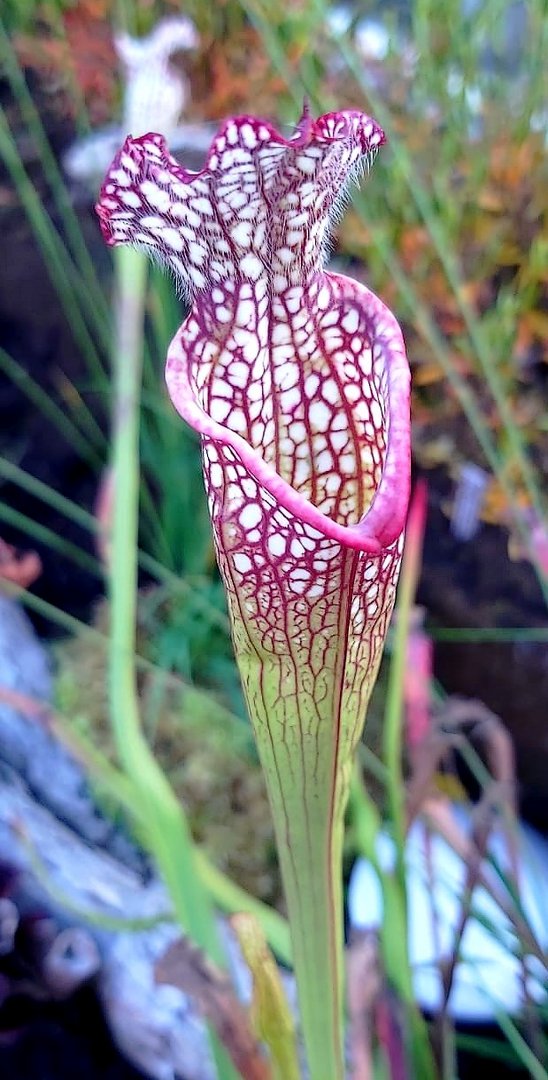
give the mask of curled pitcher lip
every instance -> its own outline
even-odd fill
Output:
[[[321,504],[315,505],[310,498],[314,477],[310,475],[308,487],[293,487],[287,473],[276,470],[276,456],[265,454],[262,446],[254,446],[251,431],[234,430],[227,406],[230,398],[224,394],[221,400],[227,411],[226,421],[221,422],[196,388],[188,358],[196,347],[193,339],[199,340],[199,317],[191,318],[174,337],[167,356],[166,380],[173,403],[183,418],[205,438],[228,445],[276,501],[327,537],[334,538],[345,547],[377,554],[400,536],[404,527],[409,495],[410,450],[409,399],[410,376],[401,332],[395,319],[378,298],[363,286],[343,276],[326,273],[316,304],[325,305],[329,313],[348,305],[348,317],[353,325],[358,312],[371,338],[365,359],[366,369],[364,380],[371,381],[371,366],[382,369],[385,386],[382,414],[379,406],[373,410],[376,419],[382,416],[382,438],[384,449],[368,505],[355,523],[347,524],[334,518]],[[322,350],[323,370],[308,364],[309,374],[304,374],[297,348],[294,362],[297,369],[295,384],[306,399],[306,379],[317,379],[318,387],[308,415],[319,401],[321,408],[320,424],[326,429],[319,454],[325,456],[330,430],[325,421],[325,411],[330,404],[322,393],[321,374],[326,381],[328,397],[333,397],[333,369],[339,378],[341,368],[329,364],[327,352]],[[339,408],[332,416],[337,429],[330,432],[337,445],[341,444],[344,417],[348,428],[356,429],[367,403],[362,390],[359,410],[355,401],[344,400],[345,411]],[[349,396],[354,397],[360,385],[359,370],[364,354],[358,356],[348,386]],[[285,360],[279,383],[287,383],[290,360]],[[371,450],[370,433],[362,452],[362,461]],[[300,436],[305,420],[292,422]],[[336,471],[338,458],[332,452],[330,464]],[[294,454],[303,448],[295,442]],[[372,429],[373,420],[362,422]]]

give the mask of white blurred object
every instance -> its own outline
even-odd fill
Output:
[[[82,183],[96,185],[102,179],[128,132],[118,126],[108,126],[73,144],[63,158],[63,166],[68,176],[73,180]],[[184,166],[190,170],[200,170],[217,129],[216,125],[195,123],[180,123],[170,136],[169,143],[170,152],[184,152]],[[151,124],[149,128],[156,130],[162,125]]]
[[[402,27],[395,30],[388,28],[381,18],[361,18],[353,25],[354,12],[352,8],[345,5],[337,5],[329,10],[326,21],[328,28],[335,39],[348,34],[356,52],[356,58],[363,61],[365,65],[362,75],[365,82],[371,81],[380,87],[384,86],[382,65],[392,53],[397,58],[402,74],[406,77],[412,76],[418,61],[418,52]]]
[[[489,475],[482,469],[470,461],[461,465],[458,478],[451,518],[451,531],[456,538],[461,541],[467,541],[473,538],[478,531],[479,519],[486,488],[489,482]]]
[[[480,87],[476,84],[471,85],[465,82],[464,73],[453,67],[449,72],[447,78],[447,91],[451,97],[458,97],[463,94],[468,111],[474,116],[480,114],[483,108],[483,95]]]
[[[460,917],[468,867],[441,836],[429,830],[423,821],[419,820],[412,825],[407,838],[405,857],[407,881],[409,925],[409,954],[416,998],[422,1008],[433,1013],[439,1010],[444,999],[439,964],[451,954]],[[493,1021],[498,1008],[515,1015],[523,1004],[522,964],[518,958],[520,947],[513,927],[493,897],[480,885],[473,892],[472,912],[464,932],[449,1002],[449,1013],[456,1020],[474,1022]],[[519,823],[516,838],[520,875],[520,893],[524,915],[542,949],[548,947],[548,843],[529,826]],[[383,912],[382,892],[375,870],[365,859],[356,861],[350,880],[348,902],[351,927],[376,930],[382,922]],[[527,957],[528,991],[534,1001],[546,1000],[547,969],[534,957]],[[487,850],[504,872],[510,872],[507,843],[502,831],[494,826]],[[377,839],[377,856],[382,869],[389,872],[394,866],[394,847],[390,838],[382,832]],[[458,826],[468,838],[471,834],[471,817],[466,807],[454,806],[451,811]]]
[[[136,137],[152,130],[169,137],[176,127],[189,98],[189,84],[183,73],[169,62],[176,52],[195,48],[199,41],[196,29],[191,21],[183,16],[161,20],[147,38],[136,39],[125,33],[114,37],[115,48],[125,69],[125,86],[122,125],[125,131]]]
[[[50,946],[42,962],[42,975],[49,989],[58,997],[67,997],[99,972],[101,965],[101,957],[98,945],[90,933],[82,927],[66,927],[57,934]]]
[[[355,43],[357,49],[365,59],[380,61],[386,59],[390,48],[390,35],[387,29],[377,20],[364,19],[357,24],[355,32]]]
[[[326,22],[329,29],[335,36],[347,34],[351,25],[353,16],[352,9],[344,5],[338,5],[328,8],[326,15]]]
[[[176,52],[195,48],[200,41],[193,23],[183,16],[161,20],[147,38],[135,39],[126,34],[116,35],[114,43],[123,67],[124,77],[123,115],[121,124],[108,126],[73,144],[64,156],[63,165],[68,176],[74,180],[95,185],[104,174],[128,133],[136,137],[150,131],[159,132],[169,140],[170,149],[188,151],[187,168],[200,168],[211,142],[212,130],[208,125],[183,123],[181,119],[189,100],[190,88],[184,73],[170,62]]]

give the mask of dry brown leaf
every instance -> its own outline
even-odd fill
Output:
[[[19,553],[15,547],[6,543],[0,539],[0,584],[2,580],[16,585],[27,590],[42,573],[42,566],[40,558],[36,552]]]
[[[165,984],[175,986],[193,999],[202,1014],[212,1025],[244,1080],[272,1080],[270,1065],[265,1059],[259,1045],[252,1032],[246,1010],[238,1000],[227,976],[210,962],[201,950],[186,938],[178,938],[155,965],[155,976],[157,984]]]

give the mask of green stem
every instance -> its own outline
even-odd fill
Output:
[[[113,729],[120,761],[140,796],[144,821],[148,822],[147,839],[170,892],[176,914],[183,928],[214,962],[223,966],[223,956],[208,895],[202,887],[186,818],[164,774],[153,756],[141,730],[135,672],[135,646],[139,472],[139,404],[143,353],[142,327],[147,275],[145,258],[131,249],[121,248],[115,252],[117,291],[117,339],[114,358],[114,403],[113,460],[115,500],[113,516],[110,576],[111,628],[109,652],[110,700]],[[220,1080],[235,1077],[231,1063],[215,1036],[211,1035],[211,1045]]]
[[[411,613],[415,598],[421,563],[427,497],[425,485],[419,484],[416,489],[410,506],[397,603],[397,615],[388,680],[383,735],[383,756],[387,769],[387,791],[396,852],[396,874],[402,899],[406,902],[405,841],[406,832],[405,791],[402,763],[403,751],[403,701],[407,647],[411,623]]]
[[[383,933],[383,950],[388,976],[394,982],[407,1006],[413,1055],[417,1072],[424,1079],[435,1076],[435,1068],[426,1026],[415,1002],[408,951],[407,900],[405,854],[406,832],[405,789],[402,765],[403,749],[403,691],[412,611],[420,572],[426,508],[426,487],[418,484],[410,507],[397,604],[397,616],[387,689],[383,738],[385,764],[387,771],[387,791],[395,849],[395,874],[382,874],[384,906]],[[405,943],[395,953],[393,939],[396,935]]]
[[[406,826],[405,819],[405,790],[402,766],[403,741],[402,736],[402,718],[403,680],[405,676],[406,649],[409,630],[410,609],[414,595],[414,583],[402,574],[398,596],[397,619],[394,636],[394,646],[389,671],[383,731],[383,756],[387,771],[387,790],[391,824],[395,843],[396,855],[396,872],[403,897],[406,893],[406,885],[404,855]]]
[[[328,788],[323,770],[318,771],[316,755],[296,748],[291,739],[277,745],[261,738],[258,742],[261,763],[266,776],[276,836],[276,843],[288,911],[294,968],[298,991],[301,1026],[305,1043],[310,1080],[342,1080],[345,1074],[343,1048],[343,914],[341,876],[344,806],[339,791],[331,806],[325,795]]]
[[[383,895],[383,916],[380,933],[383,964],[388,981],[406,1007],[416,1076],[424,1080],[434,1080],[436,1072],[426,1025],[416,1003],[408,952],[408,933],[406,899],[398,875],[383,869],[377,857],[376,839],[381,829],[381,821],[376,807],[366,790],[362,780],[360,767],[356,764],[353,778],[349,805],[356,848],[371,864],[377,874]]]

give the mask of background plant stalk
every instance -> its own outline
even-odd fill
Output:
[[[111,618],[109,646],[109,692],[112,722],[118,755],[124,771],[132,782],[143,810],[142,819],[148,826],[144,839],[165,880],[181,927],[217,964],[223,966],[223,957],[210,900],[199,878],[190,833],[184,812],[148,745],[141,730],[135,670],[139,481],[139,415],[143,346],[143,316],[147,277],[147,261],[139,252],[124,247],[115,252],[116,284],[116,336],[113,356],[114,392],[113,446],[114,498],[109,575]],[[214,1034],[210,1033],[211,1046],[219,1080],[234,1080],[236,1074],[227,1055]]]

